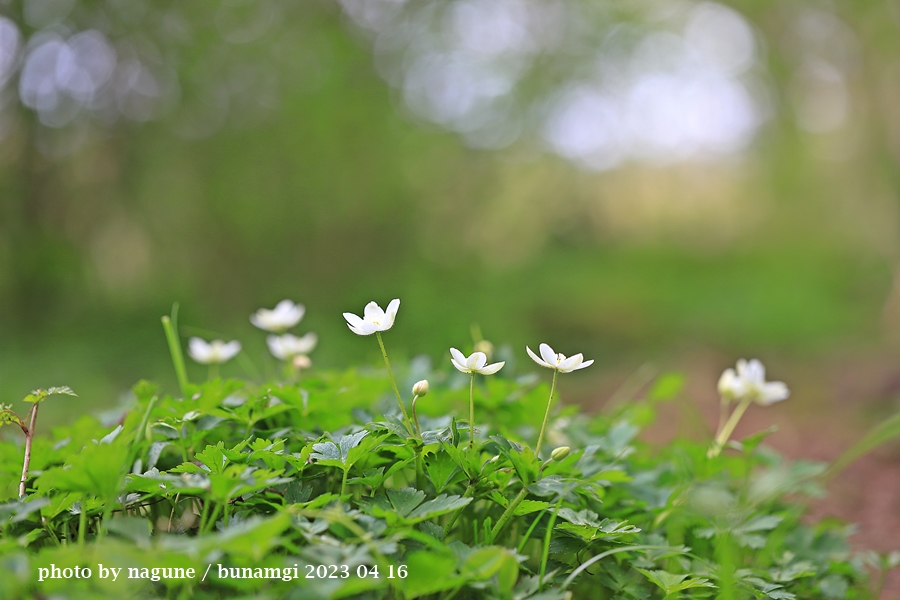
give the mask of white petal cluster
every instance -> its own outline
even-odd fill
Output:
[[[262,308],[250,316],[250,320],[252,324],[260,329],[274,333],[281,333],[294,326],[301,320],[305,312],[305,307],[300,304],[296,304],[292,301],[287,299],[278,303],[273,310]]]
[[[268,336],[266,340],[270,351],[275,357],[281,360],[290,360],[295,357],[299,356],[306,355],[314,349],[318,341],[315,333],[311,332],[299,337],[289,334],[284,334],[279,336],[273,335]]]
[[[352,331],[358,335],[365,336],[378,332],[387,331],[393,326],[396,315],[399,309],[400,299],[393,299],[388,305],[386,310],[382,310],[378,304],[373,301],[367,304],[364,309],[364,315],[362,318],[352,313],[347,312],[343,313],[349,327]]]
[[[455,348],[450,348],[451,357],[451,361],[454,367],[461,372],[469,374],[474,373],[489,375],[496,373],[504,366],[505,361],[487,365],[487,355],[483,352],[474,352],[468,357]]]
[[[201,364],[220,364],[228,361],[241,351],[241,343],[235,340],[226,343],[222,340],[215,340],[209,342],[197,337],[189,338],[188,353],[193,360]]]
[[[526,349],[530,357],[540,366],[558,371],[562,373],[567,373],[587,367],[593,364],[594,360],[584,361],[584,356],[580,353],[567,358],[564,354],[555,352],[549,345],[542,343],[539,347],[541,357],[538,356],[526,346]]]
[[[765,368],[761,362],[756,359],[747,360],[741,359],[737,361],[736,369],[727,368],[722,374],[718,383],[718,391],[722,397],[731,400],[749,399],[761,405],[766,406],[787,399],[790,393],[785,383],[778,381],[766,382],[765,377]]]

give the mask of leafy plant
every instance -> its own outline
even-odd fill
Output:
[[[721,431],[711,453],[709,440],[679,440],[661,448],[640,442],[639,430],[654,420],[657,405],[681,393],[682,377],[664,374],[645,396],[629,398],[603,413],[587,416],[568,406],[551,413],[557,373],[576,369],[549,349],[537,360],[555,370],[551,387],[509,365],[494,377],[473,378],[487,363],[474,353],[456,370],[430,370],[423,385],[422,369],[323,371],[285,370],[285,380],[260,383],[214,378],[198,384],[186,380],[173,313],[165,325],[183,393],[170,395],[143,381],[134,387],[131,405],[113,429],[88,416],[52,432],[47,440],[33,437],[37,404],[51,393],[71,393],[65,388],[34,392],[30,427],[7,407],[0,409],[0,422],[22,428],[36,464],[30,484],[9,467],[24,453],[12,440],[0,441],[0,564],[8,575],[0,579],[0,597],[281,598],[467,598],[507,600],[599,599],[750,598],[792,599],[875,598],[884,574],[900,560],[849,551],[846,526],[836,523],[804,524],[801,497],[815,492],[824,468],[804,462],[787,463],[763,444],[765,433],[729,443]],[[388,323],[372,310],[367,314],[377,335],[391,327],[398,307],[391,304]],[[398,381],[414,389],[413,423],[407,417]],[[535,440],[556,448],[542,453],[531,448]],[[367,320],[348,320],[364,334]],[[869,585],[869,569],[880,574],[874,586]]]

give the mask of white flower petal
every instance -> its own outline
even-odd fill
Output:
[[[571,371],[578,370],[588,367],[594,363],[594,359],[593,359],[586,361],[582,362],[570,370],[573,370]]]
[[[384,311],[380,308],[378,304],[373,301],[367,304],[364,309],[364,320],[373,324],[379,325],[384,321],[385,315]]]
[[[543,367],[548,368],[554,368],[553,366],[547,363],[539,357],[527,346],[526,347],[527,352],[534,362]]]
[[[286,360],[288,356],[279,336],[271,335],[266,337],[266,340],[269,350],[274,357],[280,360]]]
[[[210,344],[200,338],[194,337],[189,339],[188,348],[188,353],[193,360],[201,364],[209,364],[212,356],[212,348]]]
[[[565,373],[577,369],[579,365],[583,362],[583,355],[579,353],[571,357],[563,359],[560,363],[558,367],[560,371]]]
[[[364,322],[363,319],[353,313],[345,312],[343,316],[349,325],[357,327],[361,326]]]
[[[455,348],[450,347],[450,352],[452,359],[461,364],[466,364],[466,357],[462,352]]]
[[[455,358],[451,358],[451,362],[455,368],[459,371],[467,374],[471,372],[465,365],[464,363],[460,364]]]
[[[484,375],[491,375],[499,371],[504,365],[506,361],[504,361],[484,366],[479,369],[478,372]]]
[[[553,350],[548,344],[542,343],[539,347],[540,352],[541,356],[550,368],[557,368],[559,362],[557,354]]]
[[[238,354],[241,350],[242,346],[240,342],[236,340],[227,343],[222,346],[221,353],[220,357],[222,362],[226,362]]]
[[[776,381],[765,383],[757,400],[758,403],[762,405],[767,406],[777,402],[782,401],[788,398],[790,394],[789,390],[784,382]]]
[[[481,352],[473,352],[466,360],[466,366],[472,370],[476,370],[482,366],[486,363],[486,355]]]
[[[399,309],[400,303],[400,299],[393,299],[388,305],[385,311],[385,321],[382,325],[382,331],[386,331],[392,327]]]

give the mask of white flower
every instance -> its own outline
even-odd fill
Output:
[[[412,389],[412,393],[417,396],[423,396],[428,394],[429,390],[429,382],[426,380],[420,380],[413,385]]]
[[[365,306],[363,318],[348,312],[342,313],[349,327],[352,331],[358,335],[365,336],[378,332],[389,330],[392,326],[399,308],[400,303],[400,299],[394,299],[388,305],[386,311],[381,309],[377,303],[371,302]]]
[[[785,383],[778,381],[769,382],[765,381],[765,368],[759,360],[755,359],[748,361],[741,359],[737,361],[736,377],[743,387],[743,396],[750,399],[759,404],[765,406],[787,399],[790,393]]]
[[[738,377],[734,369],[728,368],[723,372],[718,381],[717,388],[720,395],[727,400],[733,400],[737,398],[743,397],[746,387],[743,380]]]
[[[451,362],[456,369],[464,373],[479,373],[485,375],[490,375],[495,373],[503,367],[506,362],[498,362],[487,366],[487,357],[485,353],[481,352],[475,352],[468,357],[458,350],[454,348],[450,348],[451,358]]]
[[[283,300],[277,304],[275,308],[271,310],[263,308],[250,316],[250,320],[253,325],[263,330],[275,333],[281,333],[294,326],[301,320],[305,312],[305,307],[290,300]]]
[[[214,340],[209,343],[200,338],[192,337],[189,341],[188,353],[193,360],[201,364],[218,364],[226,362],[240,352],[241,348],[240,342],[236,341],[225,342],[221,340]]]
[[[298,355],[306,355],[314,349],[317,343],[317,334],[310,332],[301,337],[298,337],[291,334],[285,334],[278,336],[273,335],[267,336],[266,341],[271,353],[277,358],[281,360],[289,360]]]
[[[581,353],[575,355],[567,358],[564,354],[559,353],[555,353],[549,345],[542,343],[539,347],[541,357],[538,356],[526,346],[526,349],[530,357],[540,366],[556,370],[562,373],[566,373],[587,367],[593,364],[594,360],[584,361]]]

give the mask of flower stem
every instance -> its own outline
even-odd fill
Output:
[[[186,372],[185,363],[177,332],[177,324],[178,304],[174,303],[171,316],[163,316],[161,319],[165,332],[173,364],[183,397],[187,398],[187,389],[189,382]]]
[[[39,404],[34,403],[30,412],[28,430],[26,434],[25,450],[23,464],[23,468],[19,488],[19,494],[20,498],[25,495],[27,477],[30,464],[35,427],[37,413]]]
[[[752,402],[752,398],[743,398],[718,433],[716,437],[713,445],[709,450],[707,454],[707,458],[713,458],[719,455],[722,449],[727,442],[742,416]]]
[[[475,375],[473,371],[470,377],[470,403],[469,420],[470,442],[469,447],[471,450],[474,446],[474,383]]]
[[[459,517],[465,507],[463,507],[454,512],[450,520],[444,527],[444,536],[447,536]],[[462,497],[465,498],[471,497],[475,490],[475,482],[470,482],[465,491]]]
[[[211,381],[219,378],[219,365],[216,363],[211,363],[208,368],[208,380]]]
[[[523,488],[515,498],[510,502],[505,511],[491,531],[491,540],[487,540],[487,544],[492,544],[507,523],[512,517],[517,507],[525,498],[528,492],[527,487],[523,481]]]
[[[412,405],[412,414],[416,432],[420,440],[422,439],[422,435],[420,426],[417,414],[417,409],[416,405],[420,395],[414,395],[411,405]]]
[[[558,375],[558,371],[554,369],[554,372],[551,387],[550,395],[540,432],[534,456],[539,457],[539,455],[545,433],[556,385]]]
[[[395,380],[380,332],[376,331],[375,334],[379,344],[386,366],[393,389],[405,421],[406,425],[411,435],[413,432],[413,428],[410,419],[403,402],[396,384]]]

